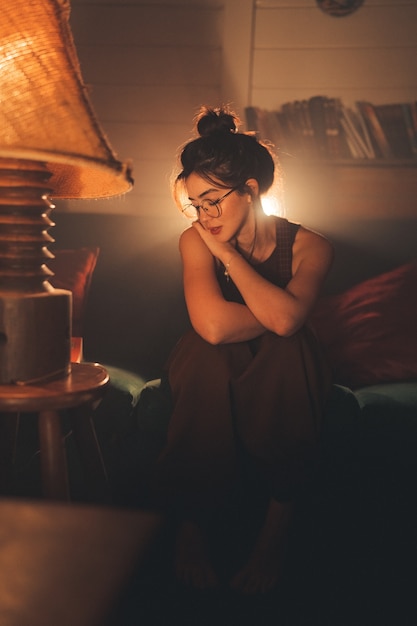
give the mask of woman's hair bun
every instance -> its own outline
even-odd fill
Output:
[[[225,108],[211,108],[203,106],[196,118],[196,127],[198,134],[202,137],[206,137],[213,134],[224,133],[228,134],[232,133],[236,133],[239,121],[234,113]]]

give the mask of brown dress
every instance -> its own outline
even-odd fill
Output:
[[[308,479],[317,461],[319,427],[323,408],[330,386],[329,372],[313,331],[306,325],[290,337],[282,337],[268,331],[254,340],[213,346],[191,330],[182,337],[174,349],[167,363],[166,374],[173,401],[173,409],[168,430],[167,443],[158,460],[154,486],[163,500],[174,503],[190,511],[221,506],[236,487],[245,480],[245,472],[252,469],[267,488],[270,495],[280,500],[292,500]],[[254,266],[257,272],[278,286],[285,287],[291,277],[293,243],[299,226],[281,218],[276,218],[276,249],[267,260]],[[224,268],[219,267],[218,279],[226,299],[243,302],[235,285],[224,277]]]

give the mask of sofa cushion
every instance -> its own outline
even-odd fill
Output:
[[[396,383],[388,383],[368,386],[355,390],[355,395],[361,408],[371,405],[382,406],[389,404],[412,409],[415,412],[417,424],[417,382],[398,382]]]
[[[417,263],[410,262],[395,269],[362,282],[339,295],[325,297],[320,300],[313,315],[313,323],[323,344],[334,374],[334,382],[355,389],[363,386],[396,381],[417,380]]]
[[[135,408],[138,403],[143,389],[145,385],[145,381],[140,375],[128,370],[115,366],[103,364],[109,375],[110,381],[102,401],[95,410],[94,415],[94,419],[96,428],[102,447],[113,446],[114,442],[125,436],[127,432],[131,431],[135,426]]]
[[[74,337],[83,337],[83,324],[87,298],[90,287],[93,274],[99,253],[99,247],[90,248],[85,247],[77,249],[62,249],[53,251],[54,257],[45,263],[54,274],[49,281],[56,289],[64,289],[72,292],[72,333]]]
[[[406,465],[417,465],[417,382],[394,383],[374,385],[355,390],[355,395],[361,409],[361,436],[363,448],[363,457],[371,463],[377,459],[381,459],[393,471]]]

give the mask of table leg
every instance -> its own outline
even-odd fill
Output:
[[[0,412],[0,493],[4,495],[11,493],[14,474],[14,467],[17,437],[19,425],[19,413]]]
[[[107,473],[95,429],[92,416],[93,407],[89,404],[84,404],[73,409],[70,414],[71,418],[71,423],[74,439],[78,449],[91,497],[96,501],[105,503],[110,501],[110,492]]]
[[[57,411],[50,410],[40,411],[38,419],[39,423],[40,454],[42,483],[44,495],[47,499],[69,500],[69,491],[67,465],[65,442],[62,434],[60,416]]]

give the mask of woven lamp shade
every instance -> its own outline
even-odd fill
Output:
[[[71,371],[70,354],[72,330],[71,323],[72,295],[70,291],[54,289],[48,280],[52,274],[45,265],[52,256],[46,246],[53,240],[47,231],[54,224],[48,217],[54,207],[50,198],[102,198],[120,195],[130,190],[133,184],[129,166],[116,158],[96,118],[83,82],[69,23],[69,4],[67,0],[0,0],[0,384],[30,384],[68,375]]]
[[[56,198],[100,198],[123,194],[131,188],[132,182],[128,165],[117,160],[96,118],[85,86],[82,79],[77,55],[69,25],[69,3],[64,0],[0,0],[0,75],[1,79],[0,114],[0,157],[41,161],[45,163],[52,175],[48,183],[52,190],[50,196]]]

